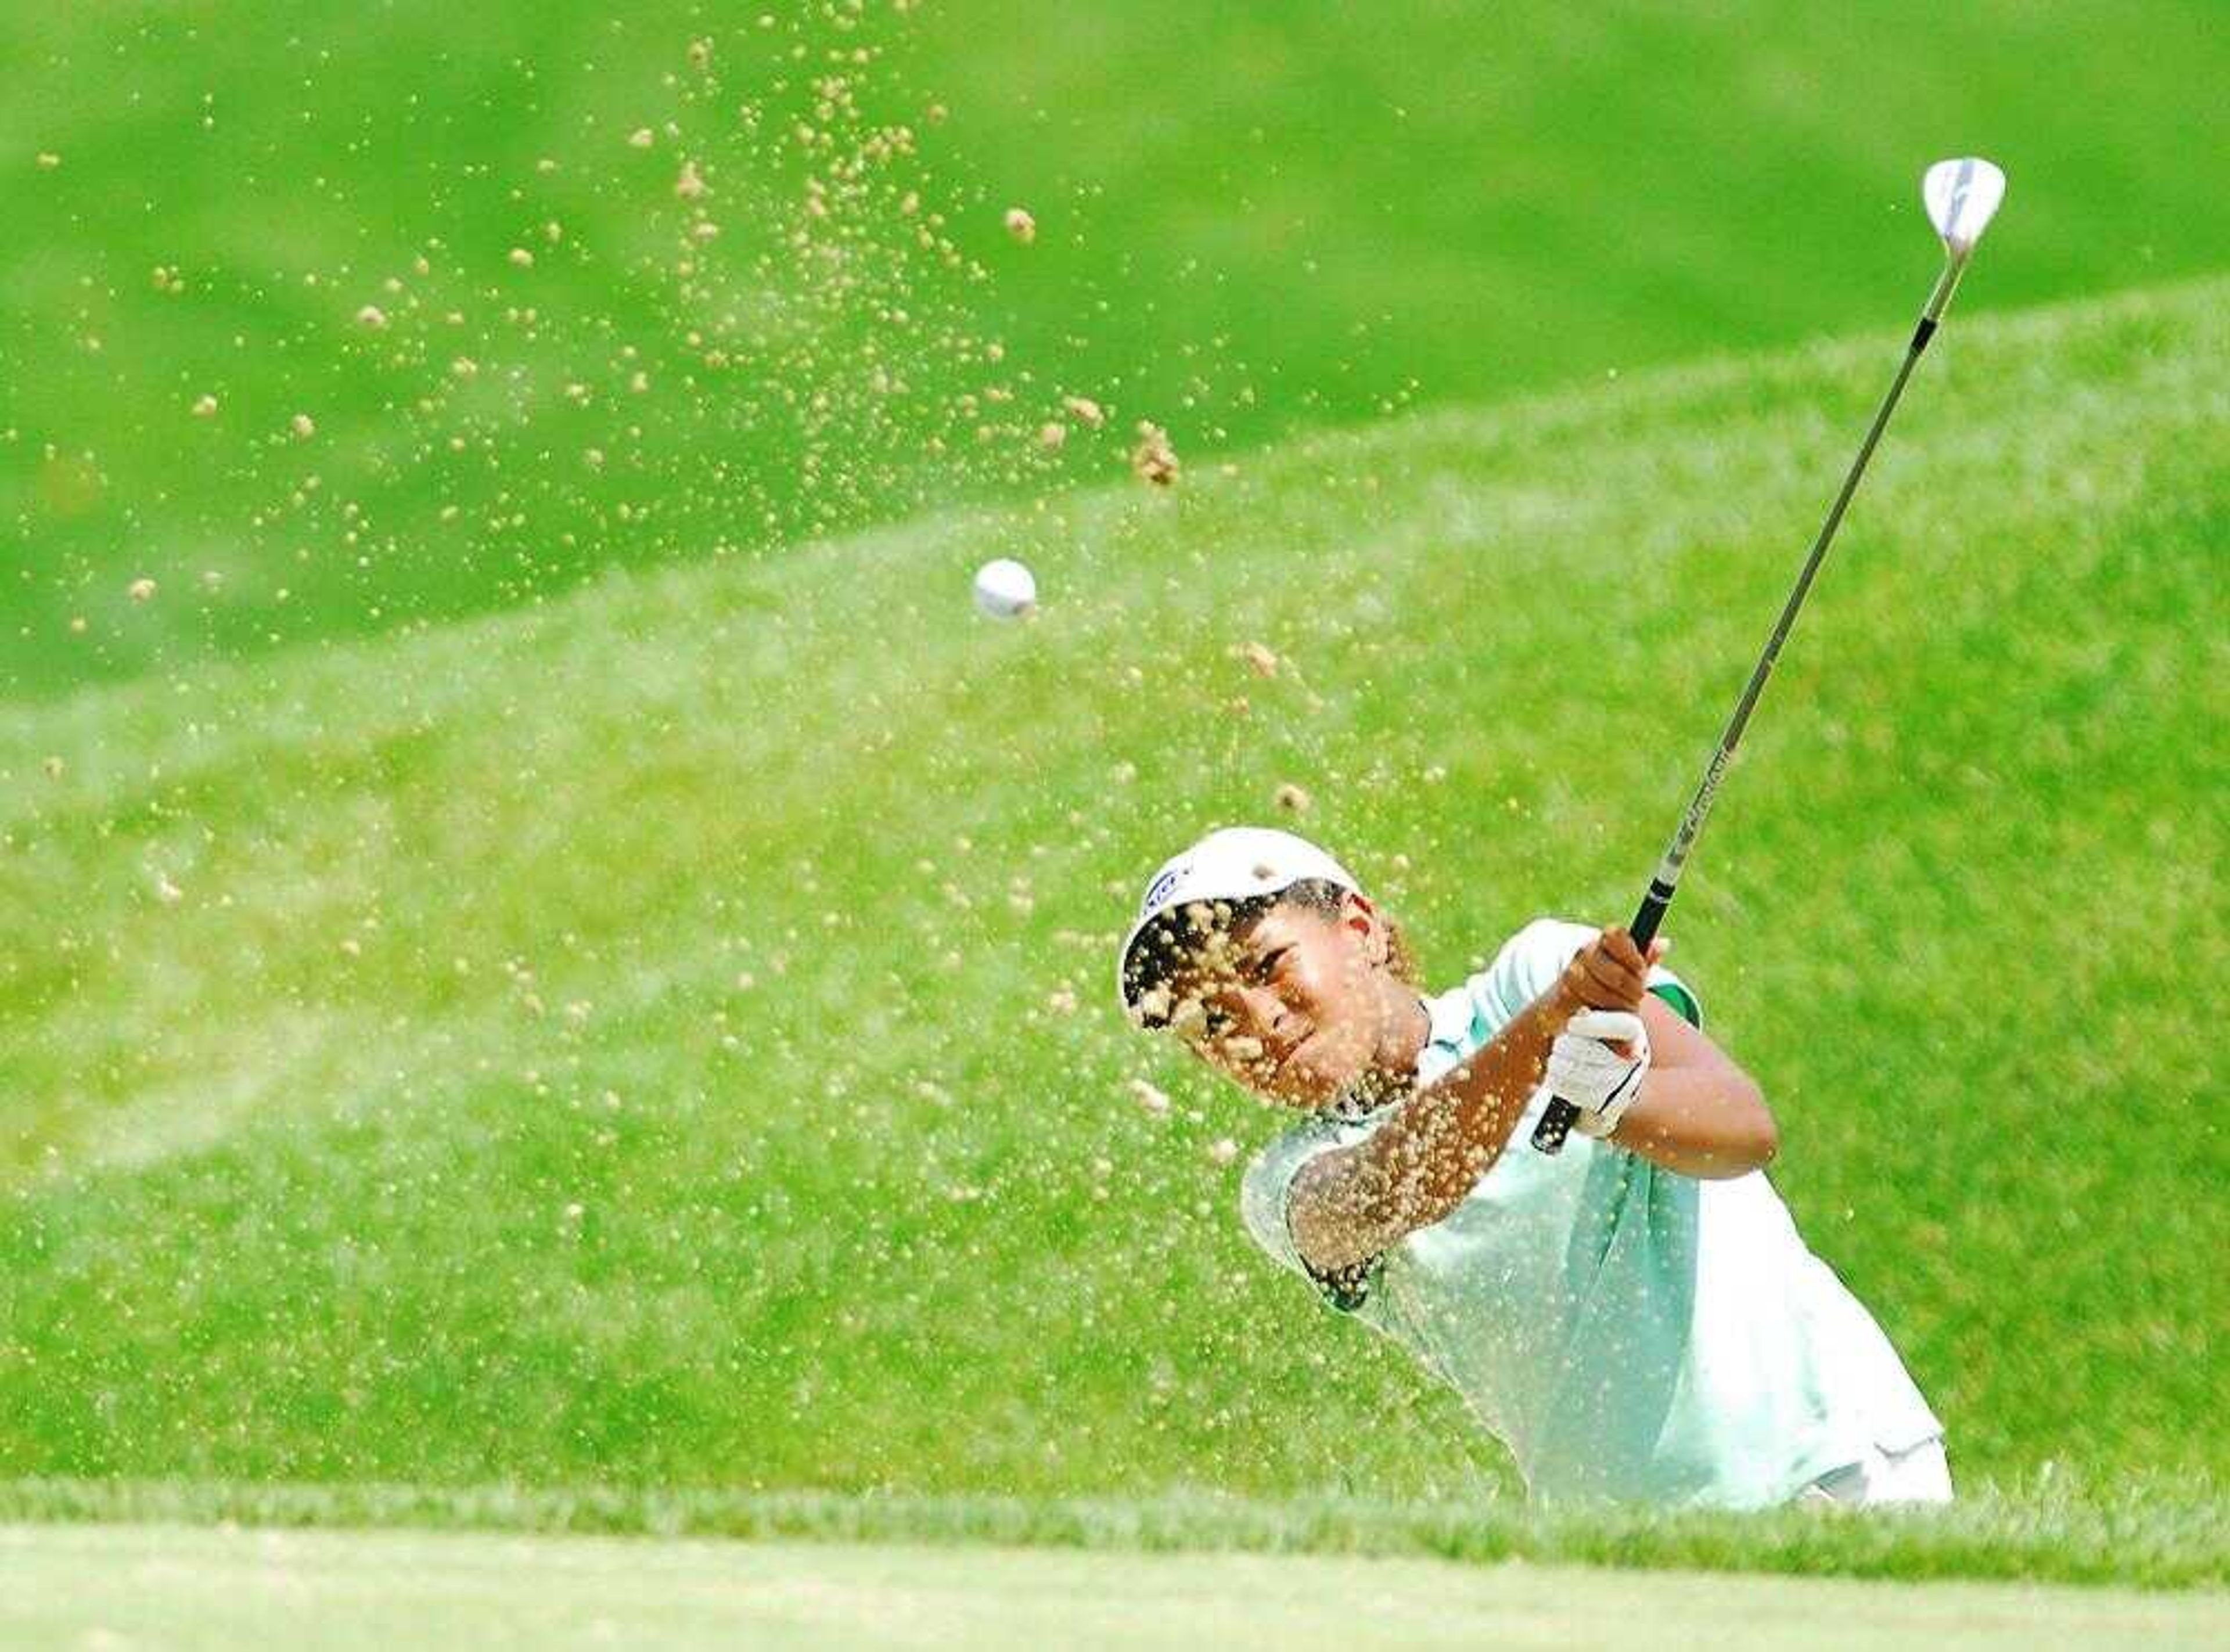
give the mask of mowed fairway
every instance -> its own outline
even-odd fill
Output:
[[[2220,1646],[2230,1633],[2230,1605],[2223,1597],[1975,1583],[1914,1585],[1402,1560],[1228,1554],[1133,1555],[1029,1550],[139,1527],[0,1527],[0,1642],[10,1646],[385,1648],[447,1643],[493,1649],[645,1644],[758,1648],[1260,1646],[1281,1649],[1567,1648],[1647,1642],[1656,1646],[1870,1648],[1928,1644],[1937,1652],[2057,1645]]]

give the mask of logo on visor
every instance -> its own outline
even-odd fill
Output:
[[[1177,867],[1167,871],[1156,878],[1147,890],[1140,908],[1142,916],[1157,906],[1176,885],[1183,873],[1184,867]]]

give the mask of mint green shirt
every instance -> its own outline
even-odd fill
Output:
[[[1544,1097],[1536,1096],[1495,1165],[1447,1218],[1407,1236],[1381,1259],[1360,1293],[1334,1292],[1335,1302],[1402,1345],[1460,1392],[1480,1423],[1505,1443],[1535,1496],[1739,1507],[1784,1502],[1819,1476],[1882,1450],[1903,1451],[1943,1431],[1882,1332],[1832,1270],[1808,1250],[1777,1193],[1762,1172],[1711,1182],[1684,1177],[1613,1145],[1574,1133],[1558,1157],[1534,1152],[1528,1141]],[[1486,972],[1427,1004],[1432,1023],[1419,1083],[1440,1079],[1549,987],[1595,930],[1543,919],[1511,937]],[[1386,1114],[1354,1121],[1315,1116],[1273,1143],[1245,1173],[1241,1204],[1249,1233],[1275,1259],[1310,1278],[1292,1241],[1286,1209],[1295,1174],[1317,1154],[1365,1139]],[[1701,1014],[1685,986],[1660,968],[1651,987],[1693,1021]]]

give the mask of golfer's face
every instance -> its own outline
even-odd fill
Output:
[[[1272,1100],[1305,1109],[1324,1105],[1364,1070],[1377,1039],[1377,967],[1371,960],[1370,919],[1338,920],[1297,906],[1279,906],[1208,949],[1199,967],[1182,983],[1172,1024],[1198,1055],[1247,1088]]]

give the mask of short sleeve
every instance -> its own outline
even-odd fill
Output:
[[[1309,1272],[1292,1237],[1287,1208],[1293,1182],[1305,1165],[1339,1145],[1337,1133],[1313,1121],[1281,1136],[1250,1164],[1241,1182],[1241,1218],[1248,1232],[1259,1246],[1278,1262],[1306,1277]]]
[[[1380,1267],[1376,1258],[1329,1276],[1310,1267],[1300,1255],[1292,1234],[1288,1209],[1293,1185],[1301,1170],[1314,1159],[1367,1135],[1367,1125],[1323,1119],[1311,1121],[1277,1140],[1250,1164],[1241,1182],[1241,1218],[1251,1238],[1273,1258],[1311,1282],[1337,1309],[1351,1313],[1363,1306]]]

